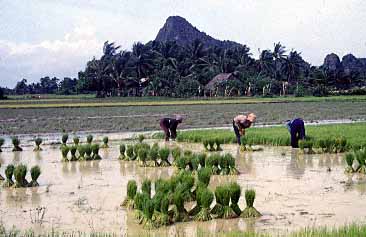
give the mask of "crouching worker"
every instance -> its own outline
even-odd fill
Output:
[[[300,139],[305,139],[305,129],[304,122],[301,118],[297,118],[293,120],[288,120],[286,123],[286,125],[290,133],[291,137],[291,144],[292,148],[298,148],[298,143]]]
[[[251,127],[252,123],[254,123],[256,119],[256,115],[254,113],[250,113],[247,115],[237,115],[233,120],[233,124],[234,132],[236,136],[237,142],[240,147],[241,143],[241,136],[244,136],[245,134],[245,129]]]
[[[165,141],[169,141],[170,137],[171,138],[174,140],[176,139],[177,133],[176,131],[178,124],[182,123],[183,119],[182,116],[178,115],[177,114],[176,118],[162,118],[160,121],[160,126],[163,131],[164,131],[165,137]]]

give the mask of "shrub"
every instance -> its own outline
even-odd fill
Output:
[[[27,167],[25,165],[21,164],[17,166],[16,167],[14,171],[14,177],[16,182],[14,187],[16,188],[27,187],[28,185],[28,183],[26,179],[25,179],[27,171]]]
[[[2,152],[1,146],[2,147],[4,145],[5,139],[0,137],[0,152]]]
[[[42,148],[40,146],[42,143],[42,138],[39,138],[39,137],[35,139],[35,143],[36,147],[35,146],[34,151],[42,151]]]
[[[87,138],[87,143],[90,144],[91,144],[93,140],[93,136],[92,135],[88,135]]]
[[[73,139],[74,144],[77,146],[79,145],[80,140],[78,136],[74,136]]]
[[[146,179],[142,182],[142,184],[141,191],[146,194],[150,197],[151,197],[151,181]]]
[[[67,155],[68,157],[68,154],[70,150],[68,146],[66,145],[64,146],[62,146],[61,149],[62,157],[62,161],[69,161]]]
[[[99,154],[99,148],[100,150],[99,144],[92,144],[91,146],[92,154],[93,152],[92,159],[95,160],[100,160],[102,159],[100,155]]]
[[[198,171],[198,179],[199,183],[203,185],[204,187],[208,187],[209,183],[210,183],[211,173],[211,169],[206,167],[207,168],[203,168]]]
[[[76,157],[77,147],[76,145],[72,145],[70,148],[71,157],[70,161],[75,161],[79,159]]]
[[[199,192],[199,196],[201,207],[202,207],[199,213],[195,216],[195,220],[198,221],[207,221],[212,219],[210,212],[210,205],[212,204],[214,197],[213,193],[208,189],[206,188]]]
[[[15,184],[14,183],[12,179],[13,174],[15,169],[14,165],[10,164],[6,167],[5,172],[6,180],[3,185],[3,187],[11,187]]]
[[[109,148],[108,141],[109,143],[109,138],[106,136],[104,137],[103,137],[102,141],[103,139],[103,143],[101,147],[102,148]]]
[[[91,154],[92,154],[91,144],[89,143],[84,145],[85,155],[85,160],[91,160],[92,158]]]
[[[20,146],[20,139],[19,141],[18,137],[12,137],[13,150],[11,151],[15,152],[18,151],[22,151],[22,148]]]
[[[41,173],[41,170],[39,166],[33,166],[30,171],[31,173],[31,179],[32,179],[30,183],[29,184],[30,187],[34,187],[39,186],[38,182],[37,181]]]
[[[139,134],[138,139],[139,143],[142,143],[145,138],[143,134]]]
[[[241,190],[240,186],[236,183],[231,183],[229,186],[231,202],[231,207],[233,211],[234,211],[237,216],[240,216],[241,214],[241,210],[238,205],[239,200],[241,195]]]
[[[126,148],[125,144],[121,144],[119,147],[120,154],[119,158],[120,160],[124,160],[125,158],[125,154]]]
[[[171,166],[171,164],[168,159],[169,158],[170,150],[167,148],[163,148],[159,150],[159,157],[161,160],[160,165],[163,166]]]
[[[255,198],[256,195],[255,190],[251,189],[245,191],[246,208],[242,211],[241,216],[241,217],[246,218],[253,218],[260,217],[261,215],[253,206]]]
[[[124,207],[131,209],[134,208],[134,199],[136,195],[137,191],[137,186],[136,181],[132,180],[129,180],[127,184],[127,195],[126,199],[122,202],[121,206]]]

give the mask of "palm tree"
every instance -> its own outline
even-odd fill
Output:
[[[139,42],[135,43],[134,44],[132,50],[132,55],[131,59],[135,68],[136,73],[139,80],[140,78],[146,77],[153,68],[153,53],[150,47],[146,46],[143,44]]]

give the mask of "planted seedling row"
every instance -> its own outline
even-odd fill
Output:
[[[34,187],[39,186],[38,182],[37,181],[39,177],[41,174],[41,170],[39,166],[33,166],[30,171],[31,175],[31,183],[26,180],[27,169],[28,170],[26,165],[22,164],[15,166],[11,164],[10,164],[6,167],[5,172],[5,176],[6,178],[3,184],[3,187],[9,188],[10,187],[18,188],[27,187]],[[4,180],[1,175],[0,176],[0,180]],[[15,182],[13,181],[13,177],[14,175]]]

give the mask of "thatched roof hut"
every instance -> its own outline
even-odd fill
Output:
[[[224,82],[226,82],[230,80],[235,80],[237,79],[234,75],[233,73],[221,73],[217,75],[210,81],[209,82],[205,87],[205,91],[211,91],[216,90],[216,87],[220,84]]]

